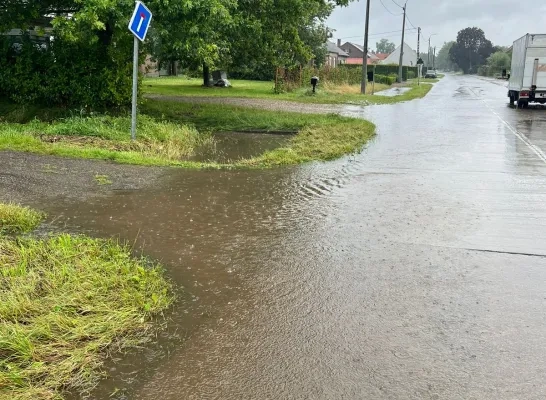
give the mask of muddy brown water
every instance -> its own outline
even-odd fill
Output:
[[[168,328],[155,345],[119,358],[108,366],[111,376],[90,397],[142,399],[538,399],[546,397],[546,312],[546,257],[546,157],[546,119],[542,109],[517,110],[507,106],[504,88],[475,78],[446,76],[425,99],[388,106],[346,107],[342,113],[374,120],[379,135],[359,154],[332,162],[261,171],[197,171],[167,170],[144,190],[115,191],[106,198],[92,198],[85,202],[59,200],[44,204],[56,227],[103,237],[113,236],[136,243],[136,250],[162,262],[179,289],[180,300],[167,316]]]
[[[268,151],[287,145],[290,138],[295,132],[276,133],[264,132],[218,132],[213,135],[214,139],[213,143],[197,149],[194,155],[187,159],[194,161],[225,163],[233,162],[256,157]]]
[[[384,90],[375,93],[375,95],[385,96],[388,97],[392,97],[396,96],[401,95],[410,90],[412,89],[408,87],[394,87]]]

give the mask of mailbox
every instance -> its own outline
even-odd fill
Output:
[[[311,76],[311,81],[312,89],[313,93],[315,93],[316,87],[317,83],[318,85],[319,79],[317,76],[313,76],[312,78]]]

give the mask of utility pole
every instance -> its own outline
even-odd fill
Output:
[[[437,69],[435,67],[436,48],[436,46],[434,47],[433,58],[433,70]]]
[[[417,60],[419,60],[420,56],[420,41],[421,29],[422,28],[418,27],[418,35],[417,52]]]
[[[365,29],[364,37],[363,58],[362,74],[361,89],[361,94],[366,94],[367,76],[367,63],[368,41],[369,20],[370,8],[370,1],[372,0],[367,0],[366,12]]]
[[[400,50],[399,69],[397,82],[400,83],[402,82],[403,65],[404,45],[405,24],[406,18],[406,11],[407,1],[404,5],[403,10],[403,20],[402,33],[402,37]]]
[[[430,67],[430,59],[431,45],[430,43],[432,34],[431,36],[429,36],[428,46],[427,61],[427,71]]]
[[[438,34],[434,33],[430,35],[428,41],[428,45],[427,62],[427,70],[430,69],[431,64],[430,60],[431,62],[431,37],[436,35]]]

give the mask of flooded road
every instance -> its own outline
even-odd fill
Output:
[[[166,170],[146,189],[113,191],[109,197],[75,201],[44,201],[42,207],[56,217],[53,226],[100,236],[117,236],[132,243],[145,254],[161,261],[180,288],[180,301],[169,319],[169,329],[154,348],[124,357],[110,367],[111,377],[92,397],[137,399],[541,399],[546,396],[546,312],[546,174],[546,109],[518,110],[508,107],[505,87],[473,77],[445,76],[424,99],[389,106],[347,107],[343,114],[371,119],[377,126],[377,136],[361,154],[331,162],[263,171],[196,171]]]

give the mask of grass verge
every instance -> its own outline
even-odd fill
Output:
[[[148,115],[153,115],[184,123],[194,124],[198,129],[217,131],[243,131],[255,129],[274,131],[298,130],[298,134],[291,138],[286,147],[273,150],[251,159],[243,160],[226,166],[237,167],[270,167],[282,165],[298,164],[311,161],[322,161],[331,160],[360,150],[365,143],[375,134],[375,126],[368,121],[340,116],[335,114],[326,115],[304,114],[285,112],[278,112],[238,107],[206,104],[195,104],[180,102],[148,101],[143,108]]]
[[[142,259],[131,258],[130,249],[111,240],[94,239],[82,236],[59,235],[45,239],[0,237],[0,398],[29,399],[63,399],[63,391],[89,392],[103,376],[102,366],[109,353],[140,345],[150,340],[156,330],[152,317],[167,308],[173,301],[170,284],[164,279],[160,268]]]
[[[367,85],[367,95],[360,95],[360,85],[344,85],[320,84],[315,94],[312,93],[310,88],[301,88],[287,93],[277,94],[273,93],[273,82],[237,80],[230,81],[233,86],[229,88],[206,88],[202,86],[202,81],[197,79],[191,79],[180,77],[165,77],[161,78],[146,78],[143,85],[144,93],[177,96],[196,97],[226,97],[261,98],[275,100],[284,100],[308,103],[331,104],[356,104],[360,105],[377,104],[387,104],[422,97],[428,93],[413,83],[406,97],[402,96],[391,97],[387,99],[383,96],[371,95],[372,85]],[[389,87],[385,85],[375,84],[375,93]]]
[[[15,234],[28,232],[36,228],[42,220],[44,216],[43,214],[27,207],[23,207],[13,204],[4,204],[0,203],[0,234]]]
[[[26,123],[0,122],[0,150],[14,150],[61,156],[108,160],[128,164],[168,166],[191,168],[247,168],[253,166],[265,167],[300,163],[313,160],[329,160],[360,149],[374,133],[374,126],[366,121],[332,115],[317,115],[280,112],[211,104],[194,104],[153,100],[146,100],[141,106],[138,140],[134,142],[129,140],[130,122],[129,117],[99,116],[62,118],[47,122],[32,120]],[[213,144],[212,131],[243,131],[256,129],[268,131],[300,131],[282,151],[289,151],[291,156],[277,158],[267,153],[255,159],[226,164],[185,161],[198,147]]]
[[[171,160],[180,160],[192,154],[196,148],[211,142],[212,138],[210,134],[200,133],[191,126],[174,124],[164,120],[160,121],[141,115],[138,121],[139,135],[136,141],[130,141],[130,117],[100,115],[98,116],[62,118],[48,122],[43,122],[36,119],[24,124],[4,122],[0,122],[0,150],[28,151],[41,154],[110,160],[121,163],[145,165],[169,165]]]

